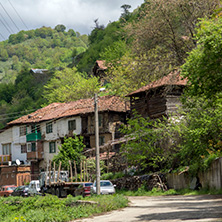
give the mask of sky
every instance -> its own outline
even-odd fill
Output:
[[[73,29],[81,34],[89,34],[95,26],[94,20],[98,18],[99,25],[106,25],[110,22],[118,20],[122,12],[121,6],[125,4],[131,5],[131,9],[129,11],[131,12],[143,3],[145,0],[0,0],[0,41],[8,39],[9,35],[12,34],[17,33],[22,30],[29,30],[39,28],[43,26],[54,28],[56,25],[61,24],[65,25],[67,31],[69,29]]]

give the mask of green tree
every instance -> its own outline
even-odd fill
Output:
[[[124,20],[128,20],[130,16],[129,8],[130,10],[131,6],[130,5],[126,4],[125,4],[120,7],[123,9],[123,13],[121,14],[121,18],[126,19]]]
[[[67,29],[66,28],[64,25],[60,24],[55,26],[55,30],[58,32],[63,32]]]
[[[165,121],[153,120],[146,118],[141,117],[141,116],[134,113],[133,118],[129,119],[126,125],[122,126],[121,133],[125,134],[126,139],[126,143],[122,145],[122,154],[127,158],[127,162],[128,166],[132,166],[136,167],[140,171],[153,171],[162,170],[172,164],[174,160],[174,154],[176,149],[175,145],[170,146],[169,139],[169,135],[172,134],[173,127]]]
[[[0,60],[3,61],[7,61],[8,57],[8,54],[6,49],[2,49],[1,47],[0,54]]]
[[[179,1],[171,0],[166,1],[164,0],[155,0],[151,1],[146,1],[144,5],[139,17],[133,22],[125,26],[125,30],[129,38],[133,39],[132,50],[135,60],[142,61],[144,65],[144,73],[147,66],[146,73],[150,76],[155,75],[157,79],[168,73],[173,69],[178,68],[184,63],[187,53],[197,46],[194,38],[196,25],[201,17],[209,17],[213,14],[215,9],[221,5],[219,0],[214,1],[210,0],[177,0]],[[147,59],[147,64],[143,59],[145,56]]]
[[[187,78],[188,78],[190,87],[189,88],[189,95],[200,96],[206,96],[211,99],[216,98],[215,95],[222,92],[222,64],[221,60],[222,54],[222,43],[221,39],[222,31],[222,18],[219,17],[214,19],[209,20],[205,19],[200,23],[196,36],[196,40],[198,45],[189,55],[185,63],[182,67],[182,75]]]
[[[56,71],[54,75],[45,87],[44,97],[48,100],[49,103],[56,102],[66,102],[78,100],[78,99],[89,98],[93,96],[95,92],[97,92],[99,87],[98,78],[94,77],[90,78],[88,78],[82,74],[83,73],[78,72],[76,68],[71,69],[69,68],[65,68],[64,70],[60,71]]]
[[[196,35],[197,47],[190,52],[185,64],[182,67],[182,75],[188,79],[188,86],[183,102],[186,112],[184,115],[186,121],[183,127],[182,139],[182,144],[180,153],[182,161],[184,165],[190,165],[193,169],[197,170],[204,167],[204,164],[218,157],[222,156],[222,132],[221,128],[222,124],[222,85],[221,83],[222,79],[221,64],[220,59],[222,55],[222,45],[220,37],[222,33],[222,19],[218,17],[210,20],[205,19],[200,22]]]
[[[64,138],[64,142],[59,148],[59,153],[53,157],[53,161],[55,161],[58,165],[61,160],[61,162],[63,167],[68,167],[69,165],[69,159],[73,164],[73,161],[75,161],[77,166],[80,166],[81,159],[83,158],[83,154],[82,153],[85,146],[83,143],[83,137],[79,137],[74,134],[74,135],[73,139],[72,137]]]

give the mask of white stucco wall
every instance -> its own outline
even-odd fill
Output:
[[[63,118],[52,122],[53,130],[53,132],[51,133],[46,133],[46,126],[47,122],[42,123],[41,126],[41,131],[45,136],[45,140],[48,141],[52,141],[57,139],[61,137],[63,137],[69,133],[68,128],[68,121],[76,119],[76,130],[73,130],[73,134],[74,132],[77,136],[78,135],[81,133],[82,126],[81,123],[81,117],[77,116],[78,117],[67,118]]]
[[[0,155],[3,155],[2,148],[2,144],[6,144],[10,143],[11,145],[11,149],[12,147],[12,140],[13,142],[12,137],[12,128],[8,128],[10,129],[7,129],[0,133]]]
[[[46,123],[48,122],[41,123],[41,134],[45,136],[43,145],[44,153],[44,159],[45,160],[41,161],[40,166],[42,168],[46,168],[47,164],[50,161],[48,160],[52,160],[54,155],[58,154],[59,150],[58,148],[61,144],[61,142],[60,138],[64,138],[69,132],[68,127],[68,121],[76,119],[76,130],[73,130],[73,134],[74,132],[77,136],[78,135],[81,133],[82,127],[81,121],[81,117],[77,116],[78,117],[63,118],[55,121],[54,120],[52,124],[53,128],[53,132],[51,133],[46,133]],[[55,142],[56,146],[56,153],[49,153],[49,143],[51,142]]]
[[[12,129],[12,142],[13,140],[11,152],[12,152],[12,161],[15,161],[17,159],[24,161],[26,164],[27,162],[27,153],[21,153],[21,145],[25,145],[26,143],[26,135],[22,136],[20,136],[20,131],[19,133],[20,126],[13,126]]]

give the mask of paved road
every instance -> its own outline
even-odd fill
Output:
[[[175,196],[153,197],[129,197],[130,202],[130,206],[121,210],[109,212],[109,213],[91,218],[79,220],[75,221],[82,222],[141,222],[146,221],[157,222],[177,222],[181,221],[185,222],[189,222],[222,221],[222,195],[203,195],[199,196]]]

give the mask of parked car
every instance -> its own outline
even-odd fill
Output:
[[[15,185],[4,185],[6,186],[2,186],[0,189],[0,196],[6,197],[11,196],[11,194],[16,187]]]
[[[75,193],[75,196],[82,195],[83,197],[88,196],[90,196],[91,190],[91,186],[94,184],[90,182],[84,182],[80,184],[77,188],[74,193]]]
[[[100,193],[103,194],[113,194],[115,193],[115,189],[116,185],[114,185],[110,182],[112,181],[106,180],[101,180],[100,183]],[[93,186],[91,186],[91,193],[96,194],[96,180],[93,184]]]
[[[39,195],[40,195],[40,185],[39,180],[32,180],[29,185],[28,189],[28,193],[30,196]]]
[[[10,194],[13,196],[20,196],[25,197],[29,196],[28,190],[29,188],[29,186],[25,185],[27,186],[24,185],[22,186],[20,186],[14,189],[14,191]]]

